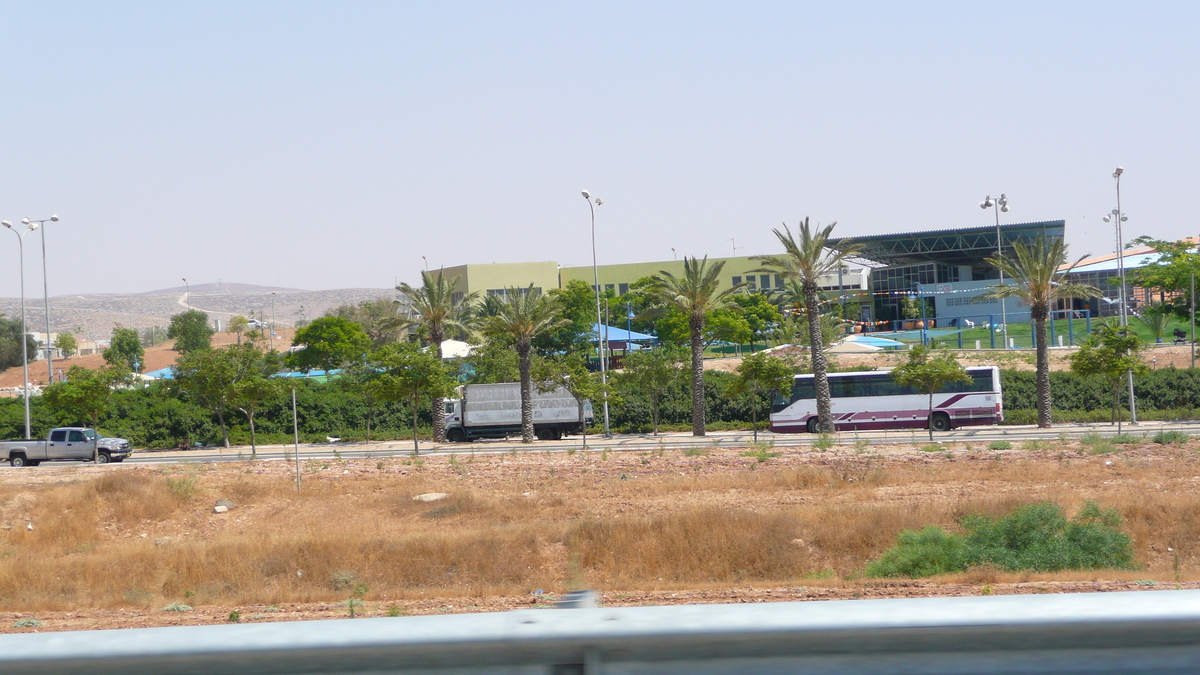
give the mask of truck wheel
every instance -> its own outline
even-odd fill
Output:
[[[931,426],[933,431],[943,432],[951,430],[952,426],[949,416],[947,414],[938,412],[940,413],[934,413],[931,420]]]
[[[98,464],[105,464],[109,463],[111,458],[109,454],[105,452],[99,452],[97,459]]]
[[[538,440],[546,441],[547,440],[552,440],[553,436],[553,431],[548,429],[540,429],[536,431],[536,436]]]
[[[449,442],[458,443],[465,442],[466,440],[465,432],[460,428],[452,428],[446,432],[446,437]]]
[[[22,455],[12,455],[9,460],[12,467],[23,467],[27,465],[27,459]]]

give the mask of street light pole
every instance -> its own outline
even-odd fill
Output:
[[[190,312],[192,309],[190,301],[190,285],[187,279],[183,278],[186,288],[186,296],[188,311]]]
[[[275,321],[275,304],[277,291],[272,291],[272,304],[271,323],[269,335],[269,348],[273,351],[273,337],[275,333],[276,326]]]
[[[582,190],[582,195],[588,203],[591,215],[591,235],[596,304],[597,326],[597,341],[599,349],[600,368],[603,393],[604,437],[611,438],[609,419],[609,412],[607,388],[607,366],[605,345],[601,331],[602,321],[600,301],[600,286],[598,278],[598,268],[596,250],[595,227],[595,207],[603,203],[602,199],[596,198],[594,203],[588,190]]]
[[[50,308],[48,296],[48,289],[46,263],[45,234],[45,222],[58,222],[59,218],[56,214],[49,218],[40,220],[23,219],[22,223],[29,227],[32,223],[37,223],[41,229],[41,239],[43,270],[46,333],[45,344],[49,377],[47,383],[54,384],[53,357],[53,346],[50,341]]]
[[[1128,219],[1121,209],[1120,198],[1120,178],[1123,173],[1123,167],[1118,167],[1111,173],[1115,180],[1117,207],[1109,215],[1104,217],[1103,222],[1115,222],[1117,264],[1120,281],[1120,326],[1124,328],[1128,325],[1127,303],[1125,270],[1123,260],[1123,250],[1122,223]],[[1130,425],[1137,425],[1136,403],[1134,391],[1133,373],[1130,369],[1127,373],[1127,378],[1130,414]]]
[[[18,232],[9,221],[0,221],[2,225],[10,230],[18,237],[19,245],[21,305],[21,319],[22,333],[21,337],[23,376],[23,384],[25,439],[31,438],[29,387],[28,364],[27,344],[28,340],[28,332],[26,323],[23,255],[23,239],[24,235],[39,228],[40,224],[32,223],[28,224],[27,229],[23,232]]]
[[[999,212],[1009,212],[1006,195],[1002,193],[995,201],[988,194],[980,205],[981,209],[993,208],[995,215],[995,220],[997,236],[997,258],[1002,258],[1002,238],[999,221]],[[1000,298],[1002,314],[1003,348],[1008,350],[1009,344],[1007,329],[1006,299]],[[999,276],[1000,285],[1004,286],[1004,277],[1003,270],[999,269]]]

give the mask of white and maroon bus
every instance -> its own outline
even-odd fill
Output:
[[[909,387],[900,386],[892,379],[890,371],[832,373],[828,375],[834,424],[838,431],[926,428],[930,425],[929,395]],[[962,426],[995,424],[1004,421],[999,369],[995,366],[966,368],[971,381],[949,383],[933,396],[933,430],[943,431]],[[771,430],[777,433],[818,432],[818,422],[813,377],[810,373],[796,376],[789,400],[777,395],[771,416]]]

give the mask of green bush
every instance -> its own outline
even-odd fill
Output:
[[[966,565],[966,548],[963,536],[949,533],[934,525],[930,525],[919,531],[905,530],[900,534],[895,545],[876,560],[869,563],[864,573],[871,577],[904,577],[917,578],[962,571]]]
[[[989,450],[1008,450],[1012,448],[1012,443],[1007,441],[993,441],[987,445]]]
[[[918,577],[965,571],[970,567],[990,565],[1006,571],[1048,571],[1102,569],[1134,569],[1131,539],[1118,529],[1122,520],[1115,510],[1102,510],[1094,502],[1087,502],[1075,519],[1068,520],[1060,506],[1049,502],[1024,505],[999,519],[977,514],[964,517],[960,524],[968,531],[966,535],[950,533],[931,525],[920,531],[906,530],[900,534],[895,545],[866,568],[865,575],[875,577]]]
[[[1172,430],[1161,431],[1150,439],[1155,443],[1163,445],[1170,444],[1182,444],[1187,443],[1189,439],[1189,435],[1183,432]]]

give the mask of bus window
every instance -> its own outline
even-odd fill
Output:
[[[811,399],[815,399],[815,393],[814,382],[812,378],[802,378],[796,380],[793,387],[791,399],[793,402],[798,400]]]

